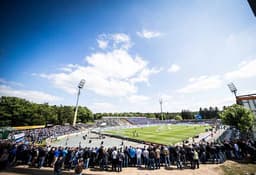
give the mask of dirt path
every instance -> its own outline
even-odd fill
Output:
[[[223,175],[223,171],[221,170],[220,165],[212,164],[210,165],[202,165],[201,164],[200,169],[192,170],[191,169],[177,170],[175,166],[173,166],[167,169],[163,167],[160,168],[162,169],[156,170],[150,170],[134,168],[124,168],[122,172],[120,173],[108,171],[90,170],[84,170],[83,173],[85,175],[121,175],[119,174],[126,175],[173,175],[203,175]],[[53,172],[52,168],[44,168],[40,169],[34,168],[29,168],[26,166],[17,166],[19,167],[12,168],[6,171],[2,172],[0,172],[0,175],[40,175],[53,174]],[[72,171],[64,171],[63,174],[74,174],[74,173],[73,169]]]

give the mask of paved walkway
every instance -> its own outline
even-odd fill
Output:
[[[77,147],[80,145],[83,147],[100,147],[102,142],[105,147],[115,147],[113,146],[122,147],[122,141],[124,146],[142,147],[145,145],[135,142],[119,139],[118,138],[105,136],[105,138],[99,138],[99,136],[100,135],[88,132],[85,134],[78,134],[74,136],[66,138],[54,142],[50,144],[54,146],[66,146]],[[86,135],[87,135],[86,139],[85,139],[82,137]]]
[[[216,140],[228,129],[219,129],[217,132],[212,135],[211,136],[212,132],[210,131],[202,133],[200,133],[198,138],[194,138],[194,141],[193,138],[189,138],[188,140],[190,145],[191,144],[194,143],[192,142],[198,143],[204,139],[207,142],[211,142]],[[175,144],[178,145],[182,143],[180,143]]]

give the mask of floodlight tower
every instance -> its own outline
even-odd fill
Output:
[[[78,105],[80,93],[80,91],[83,87],[85,83],[85,81],[83,78],[78,85],[78,92],[77,97],[76,106],[73,122],[73,126],[77,125],[76,124],[78,109]]]
[[[235,98],[237,99],[237,89],[236,86],[234,85],[234,83],[231,82],[231,83],[230,83],[227,85],[232,93],[235,95]],[[237,100],[236,100],[237,101]]]
[[[163,121],[162,109],[163,99],[161,97],[159,100],[161,112],[161,118]]]

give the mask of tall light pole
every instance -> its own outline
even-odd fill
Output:
[[[78,105],[80,93],[80,91],[83,87],[85,83],[85,81],[83,78],[78,85],[78,92],[77,97],[76,106],[73,122],[73,126],[77,125],[76,124],[78,109]]]
[[[230,83],[227,85],[232,93],[234,93],[234,95],[236,99],[236,104],[237,102],[237,89],[235,85],[233,84],[235,83],[230,82],[232,83]]]
[[[161,97],[159,100],[161,112],[161,120],[163,120],[162,109],[162,107],[163,101]]]

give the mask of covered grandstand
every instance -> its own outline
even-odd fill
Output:
[[[245,107],[249,109],[254,113],[255,117],[256,118],[256,94],[246,94],[248,95],[244,95],[236,96],[237,105],[238,104],[243,105]],[[253,129],[253,136],[255,140],[256,138],[256,123],[255,123]],[[256,121],[256,120],[255,118],[255,122]]]
[[[249,94],[247,95],[241,95],[236,97],[237,103],[244,106],[245,107],[253,111],[256,116],[256,94]]]

